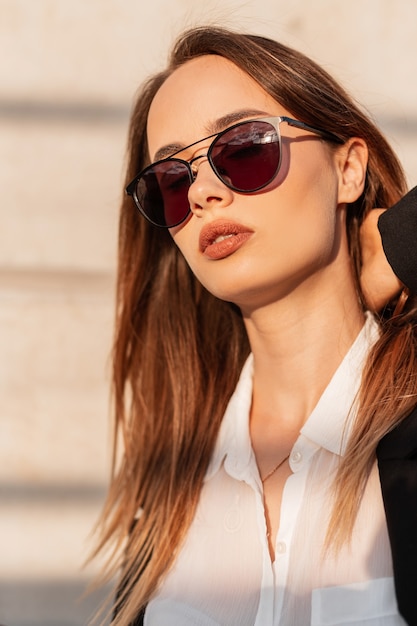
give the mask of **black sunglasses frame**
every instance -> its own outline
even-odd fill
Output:
[[[197,170],[193,165],[196,161],[203,158],[207,158],[212,170],[221,181],[224,184],[230,189],[239,193],[246,194],[254,193],[264,188],[270,184],[280,170],[282,158],[282,140],[279,125],[284,122],[291,126],[313,133],[328,141],[339,144],[344,144],[345,140],[335,134],[319,128],[314,127],[301,121],[285,116],[276,116],[274,117],[257,118],[241,121],[219,132],[208,136],[180,149],[169,156],[165,158],[152,163],[138,173],[131,182],[127,185],[126,190],[127,195],[131,196],[140,212],[146,220],[152,224],[161,228],[172,228],[179,225],[186,220],[191,211],[190,206],[185,214],[180,220],[173,224],[159,224],[152,220],[146,213],[141,204],[137,194],[138,183],[143,176],[151,169],[160,164],[172,161],[180,163],[185,166],[188,173],[190,186],[194,181],[197,174]],[[217,141],[225,134],[236,128],[252,122],[264,122],[268,123],[273,127],[277,134],[279,149],[279,160],[275,171],[272,177],[263,184],[255,188],[248,190],[242,189],[233,185],[222,177],[212,159],[211,154],[216,145]],[[198,144],[214,137],[205,155],[200,155],[188,161],[174,157],[178,154]]]

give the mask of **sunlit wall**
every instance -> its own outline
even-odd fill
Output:
[[[275,37],[306,52],[342,81],[379,122],[402,159],[411,185],[417,183],[417,82],[415,78],[417,4],[412,0],[290,0],[217,1],[173,0],[0,0],[0,218],[0,537],[0,621],[10,626],[81,626],[98,600],[74,603],[95,568],[80,569],[89,547],[88,534],[101,506],[109,465],[109,370],[116,247],[117,209],[122,187],[124,150],[129,110],[136,87],[147,74],[162,67],[172,39],[185,27],[210,22]]]

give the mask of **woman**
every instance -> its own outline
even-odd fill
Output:
[[[361,270],[359,226],[372,207],[393,205],[406,191],[401,167],[382,135],[333,79],[306,57],[271,40],[203,27],[186,33],[177,43],[166,71],[149,80],[139,95],[131,123],[127,188],[145,219],[140,219],[130,196],[123,200],[120,223],[117,327],[114,354],[117,447],[114,475],[103,517],[101,546],[114,542],[114,566],[123,570],[113,624],[125,626],[143,621],[147,625],[382,624],[404,624],[395,599],[392,559],[376,461],[377,443],[410,413],[417,404],[415,303],[411,297],[378,321],[368,312],[358,283]]]

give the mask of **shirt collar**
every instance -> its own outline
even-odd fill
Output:
[[[343,455],[352,422],[355,400],[359,389],[364,363],[370,349],[379,336],[379,327],[373,316],[367,312],[365,324],[326,388],[316,406],[301,430],[301,434],[319,446],[327,449],[333,453]],[[250,354],[242,370],[238,383],[225,412],[213,454],[205,477],[207,481],[217,473],[223,461],[229,474],[241,477],[249,465],[253,455],[249,431],[249,419],[252,396],[253,355]]]
[[[301,434],[320,446],[335,454],[342,455],[344,454],[355,414],[357,397],[360,387],[362,374],[366,359],[371,348],[379,337],[379,327],[372,314],[367,313],[365,323],[356,339],[342,361],[306,422],[301,430]]]
[[[224,459],[226,468],[232,474],[239,473],[247,468],[253,455],[249,432],[249,418],[252,399],[253,355],[250,353],[242,369],[238,383],[226,409],[219,432],[213,455],[206,474],[206,481],[216,474]]]

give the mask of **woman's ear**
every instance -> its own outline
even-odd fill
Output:
[[[363,139],[354,137],[350,139],[337,150],[336,158],[339,174],[339,185],[338,202],[341,204],[354,202],[359,198],[363,191],[365,183],[368,159],[368,150],[366,142]]]

